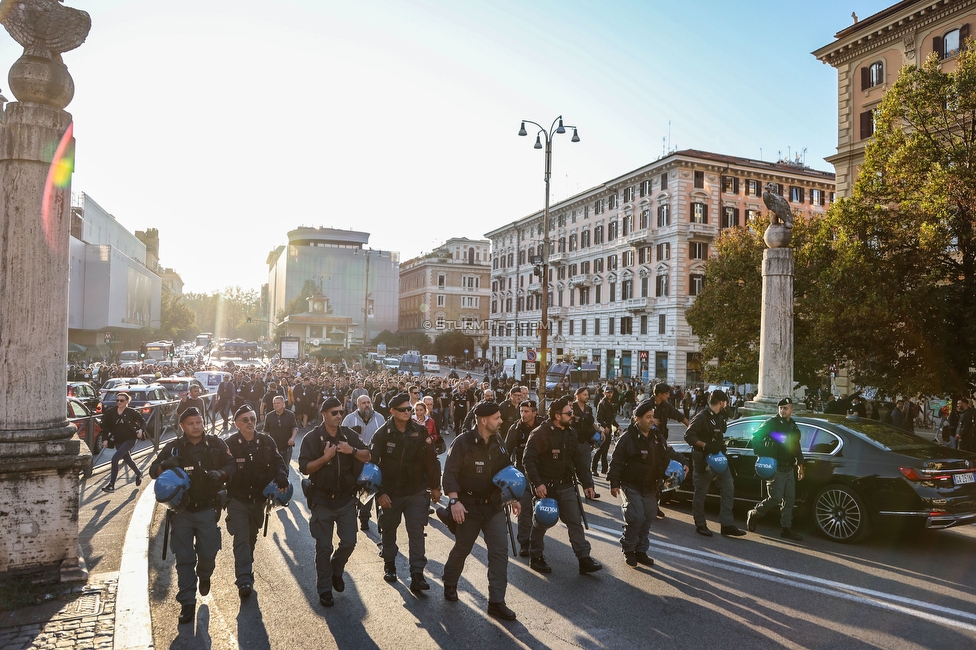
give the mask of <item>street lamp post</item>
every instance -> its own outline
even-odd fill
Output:
[[[528,136],[525,126],[528,123],[538,128],[535,149],[543,149],[541,137],[545,135],[545,198],[543,220],[543,249],[541,255],[541,290],[542,296],[540,334],[539,372],[537,373],[538,389],[538,403],[540,411],[545,412],[546,406],[545,397],[548,356],[547,352],[549,328],[548,314],[549,300],[549,257],[551,241],[549,235],[549,213],[552,139],[555,134],[567,133],[560,114],[553,122],[548,130],[538,123],[528,120],[522,120],[518,136]],[[576,126],[569,126],[573,131],[571,142],[580,142]]]

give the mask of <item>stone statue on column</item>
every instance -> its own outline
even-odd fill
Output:
[[[90,462],[91,454],[66,419],[67,310],[70,219],[70,184],[74,147],[71,115],[64,111],[74,94],[74,85],[60,54],[82,45],[92,25],[88,14],[52,0],[3,0],[0,4],[0,22],[25,51],[9,70],[8,83],[17,101],[6,104],[0,124],[0,260],[0,580],[25,574],[40,582],[81,580],[86,576],[78,549],[79,475]]]

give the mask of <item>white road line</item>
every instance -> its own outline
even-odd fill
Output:
[[[658,552],[708,566],[770,581],[793,587],[905,614],[940,624],[964,629],[970,631],[976,631],[976,625],[962,621],[935,615],[917,608],[936,609],[943,613],[947,613],[976,621],[976,615],[959,610],[942,608],[920,601],[879,592],[803,574],[781,570],[742,560],[728,558],[704,551],[653,541],[650,542],[659,548]],[[619,542],[619,532],[602,526],[590,525],[591,533],[608,541]],[[885,601],[895,601],[913,605],[908,607]],[[804,580],[814,584],[797,583],[793,580]],[[846,592],[856,592],[866,594],[862,596]]]
[[[126,532],[120,565],[115,618],[114,647],[119,650],[145,650],[154,647],[153,640],[149,599],[148,564],[149,531],[156,502],[154,497],[153,480],[150,480],[136,504]]]

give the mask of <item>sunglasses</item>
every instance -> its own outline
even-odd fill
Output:
[[[335,416],[342,415],[342,411],[340,410],[333,410],[328,412],[330,416]]]
[[[240,421],[246,423],[252,423],[257,421],[257,418],[253,416],[248,416],[250,417],[243,417],[239,418]]]
[[[563,411],[561,414],[561,415],[566,416],[573,416],[573,411]]]
[[[410,407],[396,407],[391,409],[394,411],[401,412],[408,412],[412,410],[412,408]]]

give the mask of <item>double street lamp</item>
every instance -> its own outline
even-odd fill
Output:
[[[548,130],[538,123],[528,120],[522,120],[518,136],[527,136],[526,123],[535,126],[538,130],[534,149],[543,149],[542,139],[545,138],[545,198],[543,218],[543,243],[542,250],[536,260],[541,267],[541,290],[542,296],[541,309],[539,367],[540,371],[537,375],[538,386],[538,403],[540,411],[545,412],[546,406],[545,397],[548,356],[547,352],[548,348],[549,322],[548,318],[549,296],[549,257],[551,241],[549,234],[549,213],[552,141],[554,135],[566,133],[567,127],[573,130],[571,142],[580,142],[576,126],[564,126],[561,114],[553,122]]]

